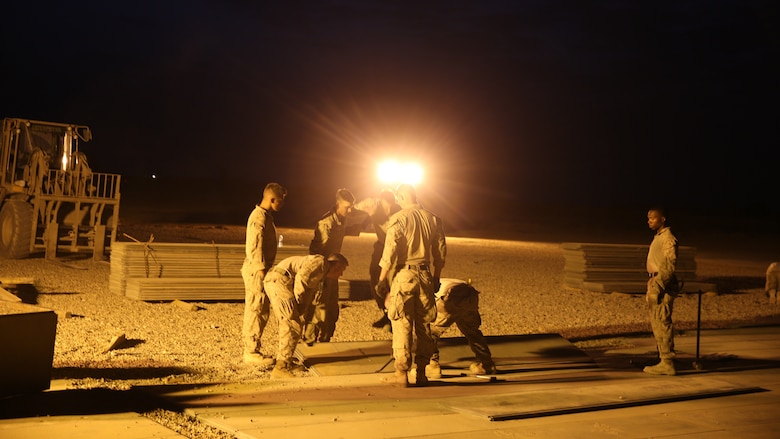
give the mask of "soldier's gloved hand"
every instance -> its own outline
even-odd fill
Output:
[[[385,278],[385,280],[379,281],[375,287],[375,293],[377,297],[383,300],[386,298],[390,290],[390,287],[388,282]]]
[[[439,290],[441,286],[441,282],[439,277],[434,277],[433,280],[434,293],[439,291]]]

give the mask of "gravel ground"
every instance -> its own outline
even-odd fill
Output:
[[[109,293],[108,284],[110,264],[83,257],[61,257],[60,262],[46,262],[41,256],[23,260],[0,260],[0,277],[34,277],[36,291],[19,291],[20,296],[59,313],[52,377],[68,380],[70,388],[95,388],[128,389],[134,386],[175,383],[246,382],[268,380],[269,373],[241,363],[240,336],[243,302],[220,302],[198,303],[200,310],[190,311],[169,303],[148,303]],[[643,297],[635,295],[594,293],[569,288],[563,285],[564,256],[558,242],[511,241],[448,237],[449,255],[443,277],[469,278],[481,293],[482,328],[486,335],[558,333],[585,349],[601,346],[622,335],[650,333]],[[769,261],[758,258],[730,258],[714,253],[697,255],[698,275],[702,280],[717,281],[721,294],[706,294],[702,301],[702,328],[711,328],[780,323],[780,307],[769,306],[763,290],[763,276]],[[244,243],[244,226],[225,226],[164,224],[125,224],[120,232],[141,241],[180,242]],[[333,341],[389,340],[392,335],[371,325],[380,315],[373,300],[341,302],[341,315]],[[342,250],[351,262],[343,278],[366,281],[373,235],[347,236]],[[229,436],[182,414],[158,409],[145,415],[189,437],[217,438]],[[678,330],[696,330],[697,295],[681,295],[675,305],[675,325]],[[280,229],[286,245],[308,245],[312,231],[299,229]],[[275,354],[278,327],[272,319],[262,341],[267,354]],[[123,334],[127,340],[119,349],[106,351],[113,337]],[[458,336],[456,328],[447,335]]]

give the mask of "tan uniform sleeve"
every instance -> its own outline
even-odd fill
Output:
[[[658,264],[658,280],[665,289],[669,284],[676,270],[677,248],[677,239],[669,232],[668,232],[661,235],[661,257]]]
[[[250,216],[247,225],[245,245],[245,252],[246,254],[245,265],[252,271],[260,270],[267,271],[273,266],[277,251],[276,242],[276,230],[272,221],[268,223],[264,209],[256,208]]]
[[[434,268],[434,276],[439,277],[444,266],[447,252],[446,239],[441,219],[435,216],[435,235],[432,244],[432,264]]]
[[[308,306],[311,302],[315,294],[319,289],[325,274],[324,270],[325,260],[322,255],[312,255],[302,259],[300,266],[297,269],[294,283],[293,292],[296,299],[301,306]]]

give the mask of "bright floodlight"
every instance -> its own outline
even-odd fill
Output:
[[[400,163],[396,161],[386,161],[379,164],[377,172],[379,180],[383,183],[390,184],[408,184],[417,185],[422,181],[423,171],[421,166],[415,163]]]

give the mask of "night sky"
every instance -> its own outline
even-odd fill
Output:
[[[2,33],[3,62],[0,116],[89,124],[95,140],[82,145],[94,170],[121,173],[129,184],[158,174],[160,182],[194,178],[228,182],[256,199],[264,182],[278,181],[290,188],[288,206],[296,203],[326,209],[336,188],[349,187],[360,199],[380,189],[373,176],[377,160],[390,157],[421,162],[427,170],[420,196],[436,210],[474,220],[523,216],[523,206],[536,204],[633,208],[660,202],[684,210],[710,212],[724,207],[748,215],[777,215],[778,170],[778,16],[776,2],[743,0],[725,1],[434,1],[412,2],[366,1],[95,1],[41,2],[33,0],[4,6]]]

